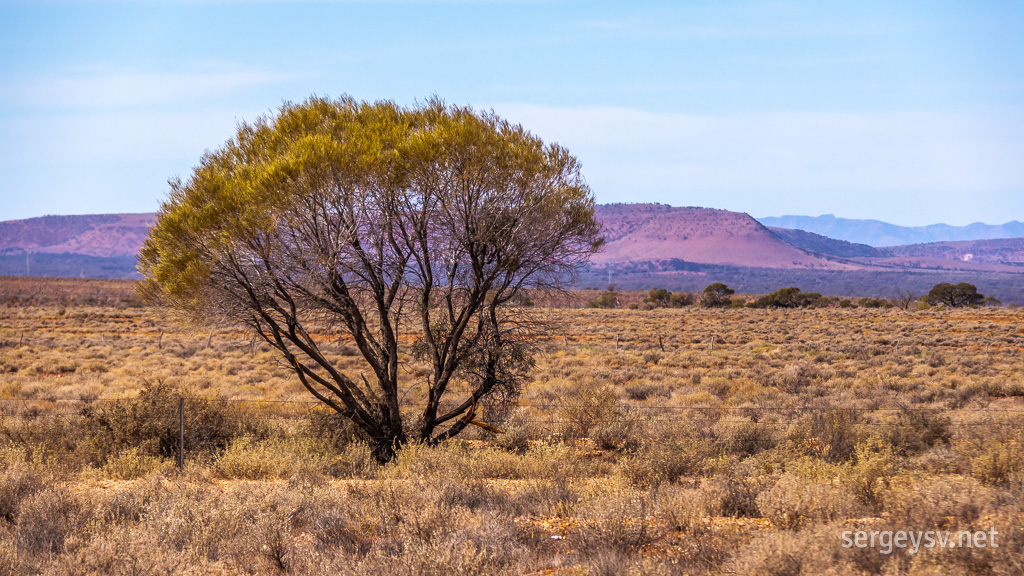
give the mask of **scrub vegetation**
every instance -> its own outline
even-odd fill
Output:
[[[516,406],[480,406],[478,416],[499,434],[478,426],[439,446],[411,443],[381,466],[357,430],[314,401],[271,347],[226,324],[212,332],[184,328],[132,297],[133,283],[0,278],[0,574],[767,574],[1021,574],[1024,569],[1024,363],[1024,312],[1017,308],[879,307],[775,308],[675,306],[667,294],[617,292],[618,309],[584,307],[601,292],[580,292],[560,301],[534,293],[521,315],[543,321],[546,334],[535,341],[535,363]],[[991,530],[999,547],[891,551],[842,547],[846,531]],[[341,337],[323,351],[346,376],[358,379],[364,365],[352,343]],[[414,354],[415,334],[398,342],[408,380],[425,379],[430,368]],[[403,410],[422,410],[427,398],[416,386],[404,391]],[[184,469],[178,470],[179,403],[184,399]]]

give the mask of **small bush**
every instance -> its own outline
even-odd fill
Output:
[[[140,454],[137,448],[130,448],[108,459],[102,470],[107,477],[123,480],[132,480],[143,477],[155,472],[166,474],[170,473],[175,467],[175,463],[171,460],[157,456],[152,456],[144,454]]]
[[[135,398],[107,403],[90,405],[82,410],[81,426],[85,435],[85,444],[94,461],[103,464],[108,458],[133,448],[141,455],[169,458],[176,458],[179,451],[179,400],[185,398],[185,451],[190,454],[214,453],[223,450],[242,430],[242,424],[238,414],[225,402],[202,396],[181,388],[159,382],[146,384]]]
[[[22,502],[44,488],[46,484],[46,478],[25,461],[14,461],[0,476],[0,517],[8,522],[14,522],[21,506]]]
[[[775,527],[790,530],[800,529],[812,523],[830,522],[854,516],[860,512],[861,508],[854,497],[841,486],[837,486],[827,483],[803,480],[791,475],[785,475],[770,489],[757,495],[757,507],[761,514],[771,520]]]
[[[592,553],[608,550],[621,554],[634,553],[660,537],[660,531],[651,524],[652,510],[651,503],[646,495],[625,487],[616,486],[594,491],[578,509],[579,527],[578,531],[573,533],[573,538],[581,551]]]
[[[68,537],[78,532],[80,522],[84,514],[81,504],[68,492],[61,488],[52,488],[35,493],[24,501],[17,522],[17,542],[20,550],[33,555],[54,555],[63,553]]]

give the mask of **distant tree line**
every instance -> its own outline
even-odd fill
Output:
[[[855,300],[824,296],[816,292],[805,292],[794,286],[783,288],[749,301],[742,297],[735,296],[735,291],[719,281],[706,286],[700,293],[672,292],[663,288],[650,289],[640,304],[630,306],[649,310],[660,308],[680,308],[693,305],[708,308],[736,308],[745,307],[759,309],[824,308],[834,307],[845,308],[899,308],[905,310],[935,306],[954,308],[969,306],[999,306],[1000,300],[982,295],[973,284],[962,282],[958,284],[942,283],[935,285],[924,297],[908,290],[899,292],[898,297],[889,299],[864,297]],[[597,308],[622,308],[622,300],[615,285],[609,285],[606,289],[588,302],[586,307]]]

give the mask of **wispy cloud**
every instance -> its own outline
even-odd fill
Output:
[[[0,90],[0,104],[5,106],[54,108],[111,107],[178,104],[231,93],[256,86],[287,82],[296,77],[292,75],[268,71],[225,68],[184,72],[147,71],[143,72],[96,69],[92,70],[73,70],[23,78],[7,78]]]

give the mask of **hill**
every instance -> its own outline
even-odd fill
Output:
[[[835,256],[848,258],[863,257],[882,257],[890,255],[885,249],[881,250],[865,244],[859,244],[831,238],[822,235],[795,229],[772,227],[768,228],[776,235],[788,243],[808,251]]]
[[[52,216],[0,222],[0,255],[15,255],[27,253],[48,254],[73,254],[104,258],[115,257],[136,257],[156,215],[149,213],[136,214],[115,214]]]
[[[689,207],[682,208],[656,204],[612,204],[597,206],[597,217],[602,222],[606,244],[604,250],[593,258],[594,264],[603,264],[675,259],[691,263],[785,269],[852,270],[865,266],[831,259],[825,255],[813,253],[788,243],[747,214],[714,209]]]
[[[944,224],[937,224],[920,227],[904,227],[876,220],[845,219],[829,214],[816,217],[786,215],[788,216],[759,218],[758,221],[767,226],[801,230],[818,234],[835,239],[877,247],[942,242],[1024,237],[1024,222],[1014,221],[999,225],[976,223],[965,226],[952,226]]]
[[[944,242],[890,247],[885,250],[895,256],[908,257],[917,257],[974,262],[1014,264],[1024,265],[1024,238],[1010,238],[1008,239],[976,240],[972,241]]]
[[[579,286],[602,286],[613,282],[622,287],[640,289],[663,287],[675,290],[699,290],[713,281],[722,281],[742,292],[761,293],[792,285],[830,295],[890,297],[900,290],[926,291],[935,283],[946,281],[975,283],[983,293],[994,295],[1005,302],[1021,302],[1024,294],[1024,239],[987,240],[925,244],[880,248],[834,239],[807,231],[767,227],[747,214],[714,209],[647,204],[597,205],[597,218],[602,222],[606,245],[579,278]],[[71,216],[52,216],[0,223],[0,275],[105,278],[139,278],[134,260],[155,215],[150,213]]]

